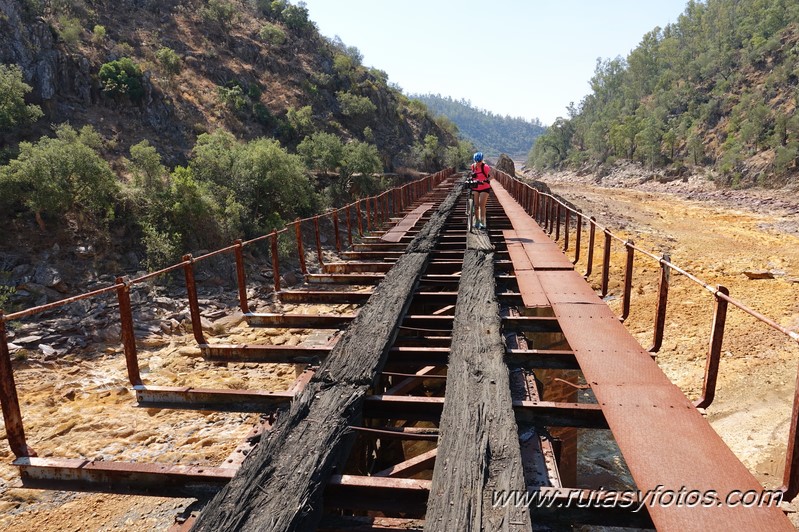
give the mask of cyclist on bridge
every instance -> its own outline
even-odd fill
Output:
[[[473,187],[473,197],[475,209],[475,216],[476,220],[475,227],[478,229],[486,229],[486,204],[491,189],[490,180],[491,167],[483,162],[483,156],[482,152],[476,152],[473,157],[474,163],[471,165],[472,179],[478,183]]]

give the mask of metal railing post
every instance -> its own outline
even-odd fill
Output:
[[[368,196],[365,200],[366,217],[367,225],[366,223],[366,228],[368,232],[372,232],[373,231],[371,211],[370,210],[370,202]]]
[[[604,244],[603,263],[601,281],[601,294],[603,298],[607,295],[609,287],[609,274],[611,255],[611,247],[612,239],[610,231],[606,228],[604,230]]]
[[[203,335],[200,311],[193,266],[194,260],[191,254],[183,255],[184,267],[184,271],[187,289],[192,327],[194,337],[198,344],[203,345],[207,344]]]
[[[275,292],[280,292],[281,288],[280,277],[279,262],[278,239],[278,233],[275,229],[272,234],[271,249],[272,259],[274,288]]]
[[[592,271],[594,250],[595,244],[596,222],[596,218],[592,216],[589,219],[589,241],[588,245],[587,266],[586,271],[583,277],[587,278],[591,275]]]
[[[787,445],[782,489],[785,499],[789,502],[793,500],[799,493],[799,445],[797,445],[797,434],[799,434],[799,371],[797,371],[793,404]]]
[[[631,303],[632,281],[634,262],[634,242],[630,240],[625,242],[626,253],[627,251],[626,260],[623,299],[621,321],[625,321],[629,316]]]
[[[136,347],[131,303],[130,296],[130,288],[129,279],[122,277],[116,277],[116,283],[118,285],[117,292],[119,306],[121,325],[121,339],[125,356],[128,376],[130,382],[133,386],[142,385]]]
[[[346,217],[347,236],[348,240],[348,246],[352,248],[353,242],[352,238],[351,215],[351,208],[348,204],[345,209]]]
[[[670,262],[670,256],[665,253],[660,261],[661,272],[658,287],[658,294],[657,305],[654,322],[653,339],[653,345],[647,350],[652,353],[657,353],[662,346],[664,336],[666,315],[668,299],[670,278],[670,269],[668,265]]]
[[[243,254],[243,243],[241,239],[235,240],[236,247],[234,251],[236,263],[237,281],[240,306],[241,311],[245,314],[249,313],[246,289],[246,275]]]
[[[565,212],[564,233],[564,246],[563,250],[564,252],[568,251],[569,247],[569,234],[571,222],[571,210],[567,207]]]
[[[341,240],[339,232],[339,210],[335,209],[332,214],[334,232],[335,234],[335,242],[336,250],[340,252],[342,248]]]
[[[301,225],[300,219],[294,222],[296,238],[298,255],[301,271],[305,275],[308,273],[306,264],[300,223]]]
[[[324,268],[324,264],[322,252],[320,232],[319,223],[319,217],[314,215],[313,219],[315,235],[315,241],[317,253],[317,257],[320,269],[320,270]]]
[[[576,216],[577,216],[576,223],[575,252],[575,257],[572,264],[576,264],[579,262],[581,250],[581,235],[583,222],[582,221],[582,214],[578,212]]]
[[[35,452],[29,448],[26,442],[22,417],[13,373],[4,315],[0,310],[0,404],[3,414],[7,440],[12,451],[17,458],[36,456]]]
[[[561,206],[560,202],[555,202],[555,242],[559,241],[560,237],[561,219]]]
[[[725,327],[728,304],[727,300],[719,297],[718,294],[714,295],[715,301],[715,305],[712,330],[703,384],[703,389],[702,396],[693,404],[697,408],[705,408],[711,404],[714,399]],[[717,291],[729,297],[729,290],[722,285],[718,285]]]

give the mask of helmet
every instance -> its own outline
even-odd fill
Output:
[[[477,163],[482,161],[483,159],[483,153],[481,152],[476,152],[473,157],[474,162]]]

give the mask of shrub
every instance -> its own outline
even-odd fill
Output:
[[[170,233],[166,231],[160,231],[149,223],[142,224],[142,243],[145,249],[146,257],[143,262],[145,267],[150,271],[154,271],[172,264],[179,262],[181,256],[182,236],[178,233]]]
[[[172,77],[180,73],[182,66],[180,57],[174,50],[168,47],[161,47],[156,53],[156,58],[160,66],[163,73],[168,77]]]
[[[166,173],[166,168],[162,165],[161,158],[156,149],[146,139],[130,147],[130,168],[134,178],[134,183],[138,186],[145,187],[149,189],[160,189],[164,184],[163,179]]]
[[[143,98],[144,94],[144,90],[142,78],[142,72],[139,66],[128,57],[121,57],[123,58],[103,64],[99,71],[99,78],[104,91],[115,96],[128,96],[132,101],[137,102]]]
[[[286,40],[286,35],[282,28],[274,24],[266,23],[259,32],[259,36],[261,40],[269,44],[276,45],[282,45]]]
[[[312,110],[311,106],[305,106],[298,109],[293,108],[295,107],[290,107],[287,111],[287,120],[299,135],[306,135],[313,130],[312,115]]]
[[[248,102],[248,98],[245,95],[243,88],[238,84],[234,84],[231,86],[218,86],[218,94],[220,101],[230,108],[239,111],[243,109]]]
[[[58,20],[60,28],[58,32],[60,37],[70,46],[75,46],[79,42],[82,31],[82,28],[80,20],[71,17],[61,16]]]
[[[377,109],[376,105],[368,98],[347,92],[340,92],[342,91],[336,93],[338,102],[342,112],[345,116],[356,117],[363,116],[374,113]]]
[[[106,36],[107,32],[105,27],[101,25],[95,25],[92,32],[92,40],[95,44],[99,44],[103,42]]]
[[[24,96],[33,89],[23,81],[21,69],[15,65],[6,66],[0,63],[0,132],[21,128],[34,122],[43,116],[41,108],[35,105],[25,105]]]
[[[302,2],[298,5],[287,5],[283,10],[281,14],[281,18],[288,28],[300,32],[308,31],[314,27],[314,23],[308,18],[308,10]]]
[[[16,202],[35,214],[40,226],[44,228],[43,215],[60,216],[69,213],[74,213],[104,221],[112,216],[118,189],[118,183],[109,165],[98,153],[101,142],[99,135],[88,125],[78,132],[68,125],[62,125],[57,128],[55,138],[43,137],[36,143],[21,142],[19,156],[4,167],[0,168],[0,187],[14,189]]]
[[[297,152],[303,159],[306,165],[310,168],[320,170],[326,173],[335,171],[341,164],[344,152],[344,147],[340,138],[335,135],[323,132],[319,132],[304,138],[297,148]]]
[[[236,13],[236,7],[230,2],[226,0],[208,0],[207,4],[201,9],[200,13],[203,18],[209,21],[216,22],[225,28],[232,20]]]

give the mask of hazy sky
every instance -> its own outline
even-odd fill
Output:
[[[473,106],[499,114],[529,119],[538,118],[547,126],[558,116],[566,116],[566,108],[570,102],[578,103],[590,91],[588,83],[594,72],[597,58],[626,57],[648,31],[676,22],[688,0],[497,0],[480,2],[473,0],[305,0],[311,19],[327,37],[339,36],[346,45],[357,47],[364,56],[364,64],[386,71],[391,82],[400,86],[405,93],[432,93],[471,101]]]

